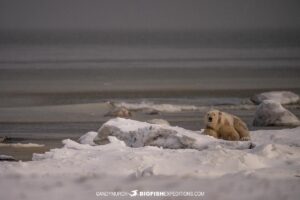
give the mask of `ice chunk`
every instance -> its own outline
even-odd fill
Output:
[[[292,113],[286,109],[279,103],[272,100],[264,100],[258,107],[255,114],[253,124],[255,126],[297,126],[300,124],[298,118]]]

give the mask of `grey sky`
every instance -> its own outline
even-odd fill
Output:
[[[22,1],[6,0],[0,0],[0,30],[68,30],[72,29],[79,30],[143,30],[209,30],[213,29],[221,30],[248,29],[300,29],[300,1],[296,1],[284,0],[280,1],[274,0],[269,1],[261,0],[240,0],[234,1],[230,0],[208,0],[204,1],[196,0],[192,1],[188,0],[126,0],[86,1],[70,0],[66,1],[60,0],[26,0]]]

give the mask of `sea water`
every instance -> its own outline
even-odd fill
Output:
[[[202,128],[202,116],[208,109],[216,107],[237,115],[243,118],[251,128],[255,106],[249,101],[249,97],[259,92],[277,90],[290,90],[300,94],[300,47],[298,39],[291,40],[283,37],[253,36],[246,39],[240,36],[202,36],[183,34],[172,37],[156,35],[131,34],[114,34],[108,38],[92,35],[90,39],[85,36],[83,40],[79,37],[42,36],[38,39],[30,36],[18,38],[12,36],[15,40],[7,36],[7,40],[2,39],[0,49],[0,127],[0,135],[13,135],[17,133],[24,136],[32,134],[57,135],[73,134],[77,136],[90,130],[99,128],[108,118],[102,116],[93,121],[84,120],[84,114],[79,121],[64,121],[73,113],[57,113],[57,122],[44,120],[42,124],[38,121],[25,122],[18,120],[17,115],[26,110],[21,116],[31,116],[30,108],[34,107],[57,106],[112,102],[120,103],[162,105],[162,104],[192,106],[206,108],[202,110],[184,110],[180,112],[163,112],[157,116],[149,116],[139,113],[134,116],[136,120],[145,120],[151,118],[164,118],[170,121],[172,125],[176,125],[195,130]],[[294,106],[291,111],[299,116],[299,109]],[[9,122],[4,116],[10,116]],[[46,111],[43,118],[47,119]]]

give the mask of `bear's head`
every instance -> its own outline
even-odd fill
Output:
[[[208,112],[207,112],[204,118],[204,122],[206,126],[206,128],[210,128],[213,129],[217,127],[217,126],[220,122],[219,123],[220,113],[222,113],[218,110],[212,110]]]

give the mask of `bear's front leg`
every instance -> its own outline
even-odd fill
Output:
[[[239,134],[234,128],[230,127],[222,127],[219,131],[222,139],[226,140],[237,141],[240,139]]]
[[[208,135],[216,138],[219,138],[217,132],[212,129],[204,129],[203,133],[204,135]]]

